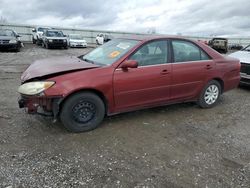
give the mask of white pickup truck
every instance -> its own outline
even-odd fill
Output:
[[[35,28],[33,30],[32,28],[33,35],[32,40],[33,44],[42,44],[42,36],[44,31],[52,28],[48,27],[41,27],[39,26]]]

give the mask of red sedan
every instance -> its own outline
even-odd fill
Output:
[[[88,131],[96,128],[102,121],[105,116],[140,109],[182,102],[195,101],[203,108],[209,108],[215,105],[219,99],[221,94],[238,86],[240,78],[240,64],[239,60],[221,55],[203,43],[175,37],[143,36],[145,37],[135,37],[114,39],[95,49],[89,53],[81,57],[63,57],[39,60],[33,63],[23,74],[21,78],[22,84],[18,90],[21,95],[19,102],[20,108],[27,108],[27,113],[35,113],[49,115],[60,120],[67,129],[74,132]]]

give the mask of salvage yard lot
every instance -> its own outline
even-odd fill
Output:
[[[87,133],[73,134],[66,131],[60,123],[52,123],[51,119],[27,114],[22,110],[18,108],[17,101],[18,95],[16,91],[20,83],[20,75],[34,60],[54,56],[74,55],[78,56],[92,49],[70,49],[66,50],[54,49],[48,50],[27,43],[20,53],[0,52],[0,166],[0,188],[9,186],[16,187],[94,187],[141,187],[145,186],[156,187],[249,187],[250,181],[250,88],[241,87],[224,94],[217,106],[211,109],[201,109],[194,103],[181,104],[144,110],[131,113],[122,114],[107,118],[98,129]]]

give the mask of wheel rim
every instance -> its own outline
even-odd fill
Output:
[[[215,103],[218,98],[219,94],[219,89],[217,85],[211,85],[206,89],[204,97],[206,103],[210,105],[214,103]]]
[[[82,101],[78,103],[72,108],[72,114],[75,121],[79,123],[86,123],[92,120],[94,117],[96,113],[96,107],[93,103],[85,101]]]

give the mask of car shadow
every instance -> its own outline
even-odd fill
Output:
[[[240,89],[244,89],[245,90],[250,91],[250,85],[248,85],[240,84],[239,87]]]

